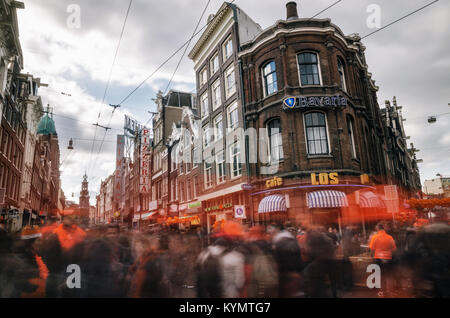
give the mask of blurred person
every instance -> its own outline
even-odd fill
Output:
[[[278,283],[279,279],[278,274],[278,266],[272,254],[271,246],[267,240],[262,226],[254,226],[248,231],[247,242],[248,253],[245,255],[249,270],[246,276],[245,293],[245,297],[252,298],[274,298],[278,296]]]
[[[317,227],[308,232],[307,241],[307,248],[308,262],[302,273],[301,285],[306,297],[311,298],[320,298],[337,297],[337,276],[335,260],[335,255],[336,247],[333,239],[329,237],[328,233],[324,227]]]
[[[83,242],[84,247],[80,258],[75,264],[79,265],[81,270],[81,289],[64,293],[64,297],[70,297],[97,298],[126,297],[126,292],[123,282],[123,265],[118,261],[118,256],[115,252],[115,242],[106,237],[101,238],[93,238]]]
[[[38,297],[45,297],[45,281],[41,281],[41,273],[44,278],[45,274],[44,268],[41,272],[40,265],[33,248],[34,238],[30,239],[23,239],[9,235],[6,231],[0,231],[0,298]]]
[[[331,238],[333,242],[333,244],[337,247],[339,245],[338,240],[338,236],[336,234],[335,230],[331,227],[328,228],[327,236]]]
[[[170,242],[169,233],[162,230],[159,240],[159,244],[156,246],[149,245],[136,264],[130,288],[129,296],[136,298],[166,298],[174,296],[174,285],[173,280],[174,267],[169,250]]]
[[[419,297],[431,297],[446,298],[450,297],[450,226],[443,222],[438,222],[430,225],[426,225],[418,229],[415,239],[405,255],[405,260],[409,265],[413,271],[412,279],[415,295]]]
[[[65,216],[62,224],[54,225],[49,229],[45,229],[41,238],[36,243],[37,255],[42,258],[43,263],[47,266],[49,273],[46,282],[46,296],[51,298],[62,297],[64,293],[69,292],[66,283],[67,275],[67,266],[71,264],[75,264],[81,259],[82,255],[83,243],[87,234],[76,225],[72,217]]]
[[[241,225],[236,222],[229,221],[224,223],[223,230],[216,237],[214,243],[201,252],[198,258],[197,265],[197,296],[201,298],[236,298],[240,296],[245,282],[245,258],[242,252],[238,249],[243,236],[243,230]]]
[[[376,227],[377,233],[372,238],[369,244],[369,248],[376,263],[380,266],[381,270],[381,287],[378,296],[383,297],[390,292],[389,285],[392,266],[392,262],[393,252],[397,249],[396,244],[394,240],[391,236],[387,234],[384,228],[384,224],[380,223]]]
[[[279,289],[279,296],[283,298],[292,297],[298,297],[300,292],[299,288],[300,284],[300,273],[303,268],[303,264],[300,247],[297,240],[292,233],[275,224],[271,224],[268,229],[268,232],[271,237],[273,253],[279,269],[279,281],[278,285]]]

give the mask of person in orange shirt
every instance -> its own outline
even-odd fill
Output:
[[[381,272],[381,288],[378,294],[382,298],[384,295],[383,288],[388,292],[389,284],[389,278],[391,267],[392,259],[392,255],[396,248],[395,240],[389,235],[385,232],[383,224],[379,223],[376,227],[377,233],[373,235],[370,241],[369,246],[376,263],[380,266]]]

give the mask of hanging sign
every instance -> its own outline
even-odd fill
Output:
[[[143,128],[141,134],[140,147],[141,147],[140,151],[141,155],[140,162],[140,193],[144,194],[149,193],[149,181],[150,173],[149,169],[150,147],[150,130],[146,128]]]

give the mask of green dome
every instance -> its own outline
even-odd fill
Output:
[[[37,132],[37,134],[50,135],[57,135],[55,127],[55,124],[52,118],[49,117],[48,114],[41,118],[41,119],[38,125]]]

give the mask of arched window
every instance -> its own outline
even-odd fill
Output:
[[[264,92],[264,96],[267,96],[277,92],[277,79],[275,62],[271,61],[266,64],[265,65],[262,69],[263,78]]]
[[[298,54],[298,62],[299,66],[300,76],[301,85],[320,85],[319,67],[317,54],[310,52],[306,52]]]
[[[344,69],[344,65],[341,59],[341,58],[338,57],[337,61],[339,77],[340,77],[340,84],[343,91],[346,91],[345,74]]]
[[[280,119],[275,119],[268,122],[267,126],[269,139],[270,163],[276,163],[280,161],[284,158],[284,155],[282,141],[281,127],[281,123]]]
[[[327,136],[326,117],[324,113],[312,112],[304,115],[305,121],[305,125],[307,144],[307,150],[309,155],[325,155],[329,154],[328,140]]]

